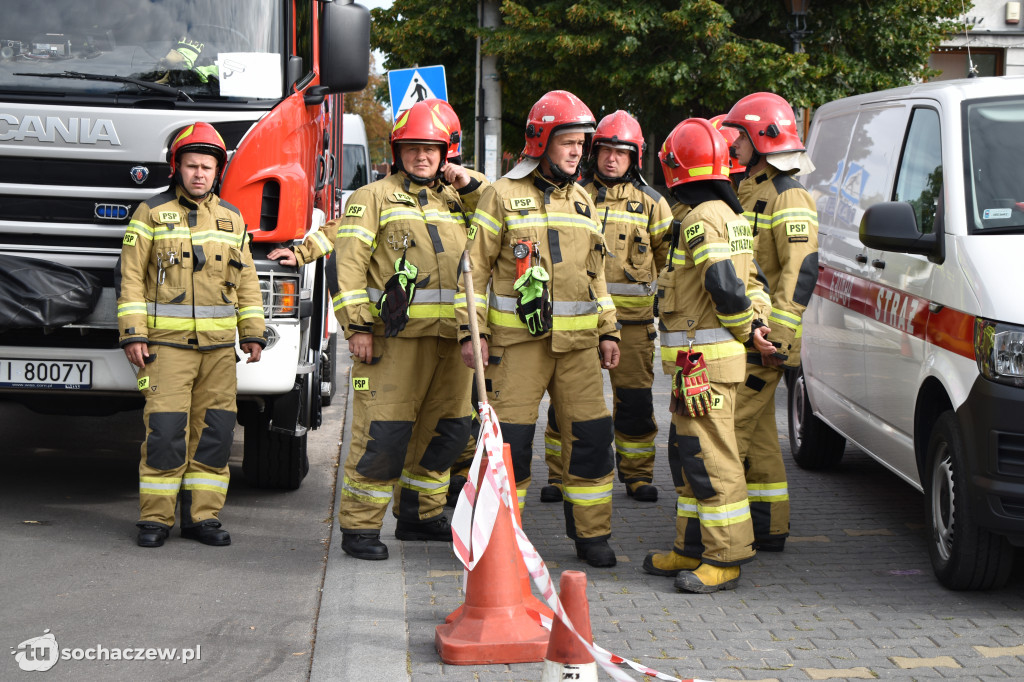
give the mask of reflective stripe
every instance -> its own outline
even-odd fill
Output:
[[[613,311],[615,307],[613,300],[610,296],[604,296],[598,298],[596,302],[599,312],[609,311]]]
[[[203,490],[225,494],[228,489],[229,477],[213,474],[206,473],[204,474],[187,474],[184,476],[182,488],[188,490]]]
[[[131,220],[126,231],[134,233],[141,237],[152,240],[154,232],[153,228],[143,222],[136,220]]]
[[[466,308],[467,306],[466,296],[465,292],[457,292],[454,298],[454,308]],[[479,309],[486,308],[487,304],[487,300],[484,295],[474,292],[474,298],[475,306]]]
[[[333,243],[329,240],[319,230],[311,235],[312,239],[317,243],[325,255],[331,253],[333,250]]]
[[[416,289],[414,293],[413,300],[410,305],[415,305],[419,303],[429,304],[446,303],[453,303],[456,296],[455,290],[443,289]],[[384,292],[374,288],[367,288],[366,293],[371,300],[378,301]]]
[[[611,223],[628,224],[641,227],[647,227],[648,219],[646,214],[631,213],[626,211],[608,210],[607,214],[601,211],[602,223],[607,215],[607,221]]]
[[[754,229],[761,230],[770,230],[772,226],[771,221],[771,217],[764,214],[757,213],[750,211],[746,211],[742,214],[751,224]]]
[[[659,235],[667,230],[674,219],[670,216],[654,224],[649,229],[650,234],[653,236]]]
[[[449,485],[450,477],[449,473],[445,472],[443,480],[437,480],[414,476],[407,470],[403,470],[400,480],[401,487],[414,491],[430,494],[447,491]]]
[[[516,488],[518,505],[521,510],[525,508],[526,500],[526,490]]]
[[[356,482],[345,476],[343,485],[342,494],[368,503],[386,505],[390,502],[393,492],[393,487]]]
[[[682,267],[686,265],[687,261],[687,255],[684,249],[679,248],[675,249],[672,249],[670,256],[670,264],[674,267]]]
[[[229,233],[219,230],[207,230],[205,231],[191,232],[190,237],[193,245],[204,245],[210,243],[220,243],[239,248],[242,246],[243,234]]]
[[[140,476],[140,484],[139,486],[140,494],[145,494],[171,496],[176,496],[181,486],[182,478],[175,478],[152,476]]]
[[[353,290],[339,293],[333,297],[333,308],[337,311],[350,305],[365,304],[369,304],[369,298],[365,289],[360,290]]]
[[[263,310],[262,306],[248,306],[239,308],[237,312],[237,319],[240,321],[252,318],[263,318]]]
[[[599,231],[598,224],[591,219],[581,215],[552,212],[544,214],[522,216],[516,215],[509,215],[504,219],[509,230],[525,228],[538,228],[545,229],[551,227],[579,227],[595,232]]]
[[[147,302],[147,311],[148,315],[156,315],[158,308],[161,317],[195,319],[208,319],[229,317],[234,318],[236,312],[235,305],[195,306],[191,304],[159,303]]]
[[[780,483],[756,484],[748,484],[748,500],[756,502],[780,502],[789,500],[788,487],[785,481]]]
[[[706,360],[713,360],[746,355],[746,350],[741,342],[735,341],[730,342],[704,345],[693,344],[691,352],[701,352]],[[663,343],[661,349],[662,361],[670,364],[675,362],[679,350],[690,350],[688,343],[680,346],[668,346]]]
[[[696,330],[692,338],[695,346],[726,342],[735,341],[735,337],[726,329],[718,327],[711,329],[704,329]],[[659,332],[659,339],[662,346],[688,346],[691,338],[688,332],[668,332],[663,330]]]
[[[598,313],[598,301],[553,301],[552,306],[552,312],[554,316],[573,316],[592,315]],[[498,295],[491,291],[487,303],[492,310],[508,313],[515,313],[518,298],[514,297]]]
[[[339,239],[344,238],[356,238],[368,245],[373,245],[376,235],[373,231],[358,225],[344,225],[339,228],[337,236]]]
[[[473,225],[481,226],[496,235],[500,233],[500,224],[491,216],[485,212],[479,209],[477,209],[474,213],[472,221]]]
[[[616,451],[621,457],[628,459],[646,459],[655,456],[655,442],[629,442],[616,438],[614,439]]]
[[[801,326],[801,316],[796,315],[773,307],[769,319],[769,327],[771,320],[791,329],[796,330]]]
[[[702,526],[709,526],[722,527],[744,522],[751,518],[749,504],[747,500],[730,504],[717,506],[707,506],[702,504],[694,498],[678,497],[677,502],[677,517],[697,518]]]
[[[645,297],[653,294],[653,288],[651,285],[639,283],[632,284],[626,283],[607,283],[607,290],[610,295],[615,296],[632,296]]]
[[[735,315],[724,315],[716,313],[716,315],[720,321],[724,326],[731,327],[741,326],[752,321],[754,314],[752,309]]]
[[[148,311],[145,303],[133,302],[121,304],[118,307],[118,317],[129,315],[134,315],[138,314],[145,315]]]
[[[732,254],[732,249],[728,244],[714,243],[704,244],[693,250],[693,255],[694,263],[698,264],[702,263],[710,258],[717,258],[717,260],[722,260],[731,258]]]
[[[771,218],[771,227],[775,227],[784,223],[796,221],[806,222],[816,227],[818,226],[818,220],[816,212],[814,209],[798,207],[781,210],[773,214]]]
[[[545,435],[545,453],[552,455],[561,455],[561,444],[560,440],[551,438]]]
[[[616,308],[638,308],[653,307],[655,296],[653,294],[643,297],[627,297],[613,296],[611,297],[613,304]]]
[[[611,502],[613,484],[609,484],[600,486],[563,486],[563,494],[566,500],[571,503],[582,506],[592,506]]]

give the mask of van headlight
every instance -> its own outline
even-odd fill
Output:
[[[986,378],[993,381],[1019,387],[1024,387],[1024,327],[978,318],[975,323],[974,343],[976,359],[980,373]]]

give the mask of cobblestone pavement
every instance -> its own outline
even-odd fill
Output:
[[[672,547],[675,497],[666,463],[668,379],[659,375],[655,385],[655,402],[664,432],[658,436],[655,480],[661,498],[654,504],[632,501],[616,481],[611,542],[620,562],[612,569],[592,569],[576,559],[572,543],[565,536],[561,505],[539,502],[539,484],[530,487],[523,526],[556,579],[564,569],[586,570],[594,641],[612,652],[676,677],[709,680],[938,679],[1024,679],[1024,571],[1017,570],[1008,588],[991,593],[957,593],[939,586],[930,568],[923,524],[923,496],[865,455],[850,447],[838,471],[803,472],[788,457],[784,384],[777,397],[780,436],[787,462],[792,509],[792,534],[783,553],[763,553],[744,566],[739,589],[708,595],[685,595],[674,590],[671,578],[649,576],[640,566],[648,551]],[[434,645],[435,627],[463,601],[461,568],[449,547],[438,543],[400,543],[384,535],[393,549],[390,564],[401,561],[408,643],[406,669],[413,680],[539,680],[541,664],[453,666],[442,664]],[[544,404],[537,432],[533,473],[535,482],[546,480],[542,446]]]

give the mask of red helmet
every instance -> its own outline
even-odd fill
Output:
[[[674,128],[665,141],[659,154],[665,176],[666,184],[669,188],[689,182],[709,180],[729,180],[729,163],[728,146],[724,137],[706,119],[692,118],[683,121]]]
[[[637,120],[624,110],[618,110],[606,116],[598,123],[591,142],[590,151],[592,157],[596,152],[596,147],[601,144],[615,148],[627,149],[633,152],[634,163],[639,164],[639,159],[646,147],[641,127]]]
[[[542,158],[552,135],[564,132],[583,132],[589,135],[594,133],[596,122],[591,110],[577,97],[568,91],[554,90],[543,95],[533,106],[528,115],[525,135],[526,143],[523,156],[535,159]]]
[[[461,125],[458,117],[452,106],[447,101],[435,98],[422,100],[436,113],[437,113],[442,121],[450,131],[447,155],[448,160],[461,156]]]
[[[451,131],[442,118],[426,101],[419,101],[399,116],[394,126],[391,136],[391,144],[393,155],[393,161],[396,165],[400,165],[400,155],[397,150],[397,145],[403,143],[418,143],[435,144],[444,147],[446,154],[449,147],[451,136]]]
[[[787,152],[805,151],[805,147],[799,138],[793,109],[785,99],[773,93],[759,92],[744,97],[735,104],[722,122],[722,126],[731,126],[746,131],[756,152],[762,155]]]
[[[170,147],[169,157],[171,176],[175,174],[181,155],[187,152],[199,153],[214,156],[218,163],[218,177],[223,171],[227,156],[226,147],[222,138],[212,125],[205,122],[197,122],[182,129],[174,138]]]
[[[734,127],[727,126],[723,126],[722,122],[725,118],[726,114],[721,114],[708,119],[712,126],[722,134],[729,146],[731,172],[734,174],[746,171],[746,166],[740,165],[738,158],[734,155],[734,146],[740,135],[739,130]]]

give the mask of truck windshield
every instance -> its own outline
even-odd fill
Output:
[[[282,94],[283,74],[281,0],[7,0],[0,32],[0,92],[33,95],[117,95],[164,96],[174,99],[178,89],[194,100],[213,98],[279,98]],[[48,77],[66,72],[86,73],[97,78],[62,78]],[[171,88],[146,88],[128,79],[162,84]]]
[[[967,130],[964,153],[967,175],[965,182],[969,213],[968,225],[971,232],[982,233],[1024,232],[1024,180],[1019,171],[1024,152],[1024,98],[1001,98],[997,100],[978,101],[965,103]]]

